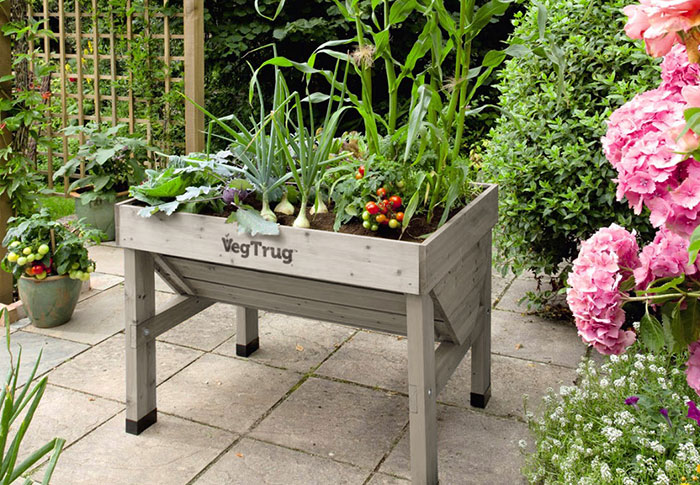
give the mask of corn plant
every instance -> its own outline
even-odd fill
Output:
[[[0,318],[5,324],[7,350],[10,360],[10,368],[3,388],[0,392],[0,450],[2,454],[2,462],[0,466],[0,484],[5,485],[12,484],[44,457],[50,454],[50,458],[45,470],[42,485],[48,484],[65,443],[65,439],[55,438],[32,453],[18,464],[17,462],[21,444],[47,386],[47,377],[44,377],[32,386],[31,383],[36,374],[41,358],[41,352],[27,380],[27,384],[18,391],[18,382],[22,353],[20,348],[15,364],[10,349],[10,330],[8,310],[3,307],[0,311]],[[10,429],[26,408],[25,414],[13,436],[10,436]],[[22,484],[26,485],[33,483],[30,478],[26,478]]]

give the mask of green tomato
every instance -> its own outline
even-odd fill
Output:
[[[27,258],[23,256],[22,256],[17,259],[17,264],[20,266],[24,266],[27,262]]]
[[[368,221],[370,219],[371,215],[368,211],[364,211],[362,214],[362,218],[364,221]]]
[[[90,273],[86,272],[84,272],[82,277],[80,279],[83,281],[88,281],[90,278]]]
[[[49,251],[50,250],[48,245],[46,244],[42,244],[38,249],[38,253],[43,256],[44,255],[48,253]]]
[[[379,227],[377,224],[372,224],[370,228],[370,230],[375,232],[378,231]]]
[[[395,219],[391,219],[389,222],[389,227],[393,229],[395,229],[399,227],[400,225],[400,223]]]
[[[74,273],[77,273],[73,270],[68,273],[70,278],[72,279],[76,279],[76,274]]]
[[[78,262],[76,262],[72,264],[71,267],[73,270],[77,270],[80,266]]]
[[[86,273],[90,273],[94,272],[95,269],[94,266],[89,266],[86,271],[88,272]]]
[[[35,275],[36,279],[41,280],[45,279],[47,277],[47,273],[45,271],[37,275]]]
[[[362,225],[366,229],[370,229],[371,227],[371,222],[367,220],[365,220]]]
[[[12,242],[9,247],[11,248],[15,248],[19,246],[20,244],[20,242],[16,240]]]
[[[7,255],[7,260],[12,263],[17,262],[18,258],[19,260],[19,256],[17,253],[11,252]]]
[[[31,247],[25,247],[22,252],[24,255],[28,255],[32,253],[33,251]]]
[[[26,260],[28,263],[32,263],[33,262],[37,259],[35,254],[30,254],[26,256]]]
[[[76,270],[74,274],[75,274],[75,279],[77,279],[82,280],[84,273],[82,271],[78,270]]]

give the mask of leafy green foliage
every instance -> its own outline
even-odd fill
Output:
[[[90,268],[95,266],[94,261],[90,260],[86,245],[90,243],[99,244],[104,234],[100,231],[89,227],[78,221],[66,226],[59,222],[52,220],[48,211],[43,209],[29,217],[21,217],[11,218],[7,221],[10,226],[3,241],[2,245],[11,249],[3,259],[1,265],[2,269],[13,274],[16,279],[23,275],[23,265],[10,260],[12,254],[26,248],[30,248],[29,253],[34,253],[40,245],[48,245],[50,250],[35,261],[42,263],[52,274],[63,275],[78,270],[85,272]]]
[[[624,203],[615,202],[615,171],[605,158],[599,141],[606,129],[605,121],[614,110],[637,93],[653,87],[659,78],[656,62],[645,55],[641,46],[629,40],[622,29],[625,19],[619,10],[629,2],[621,0],[559,2],[548,0],[543,3],[549,14],[546,30],[551,42],[561,48],[564,62],[553,64],[552,60],[534,56],[509,60],[500,75],[501,107],[503,113],[492,130],[483,161],[488,178],[500,184],[500,221],[497,231],[498,256],[503,269],[519,273],[526,270],[554,275],[577,254],[579,241],[588,237],[599,228],[614,222],[639,231],[643,238],[651,233],[646,217],[634,217]],[[538,7],[532,3],[526,14],[516,19],[514,37],[523,37],[542,28],[538,23]],[[557,71],[565,73],[561,79]]]
[[[5,328],[5,337],[10,369],[0,395],[0,447],[3,466],[0,470],[0,482],[5,483],[15,483],[20,477],[45,456],[50,455],[49,463],[46,467],[42,481],[42,485],[48,485],[59,457],[65,444],[65,439],[55,438],[30,454],[25,459],[18,463],[18,458],[20,447],[46,389],[48,380],[46,375],[34,384],[26,384],[18,381],[21,365],[22,350],[20,349],[15,363],[10,347],[10,331],[9,312],[4,306],[0,311],[0,318]],[[41,351],[27,379],[25,383],[31,383],[37,372],[41,357]],[[14,436],[10,436],[10,428],[25,412]],[[29,477],[23,483],[27,485],[34,483]]]
[[[54,180],[60,180],[66,176],[70,177],[79,171],[83,162],[86,176],[75,181],[70,185],[69,190],[74,190],[85,187],[89,187],[89,192],[84,193],[80,199],[83,204],[87,204],[97,197],[114,199],[117,192],[125,190],[132,184],[138,184],[143,180],[145,173],[144,164],[149,148],[145,140],[131,136],[118,136],[127,127],[122,124],[115,126],[102,128],[93,123],[83,126],[71,126],[65,129],[67,135],[75,135],[79,133],[85,136],[88,140],[80,146],[76,154],[54,173]]]

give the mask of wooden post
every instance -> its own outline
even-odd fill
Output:
[[[149,253],[135,250],[124,249],[125,271],[124,279],[125,291],[126,369],[126,432],[138,435],[157,421],[156,399],[156,356],[155,339],[139,340],[139,325],[143,324],[155,315],[155,288],[153,256]]]
[[[491,396],[491,284],[490,270],[492,257],[492,241],[491,232],[479,242],[484,254],[484,261],[488,262],[488,273],[484,279],[480,298],[479,315],[477,320],[471,358],[472,362],[471,366],[472,370],[470,402],[473,407],[485,408]]]
[[[437,440],[436,375],[434,337],[434,311],[432,299],[429,294],[415,295],[406,294],[407,319],[409,396],[410,424],[410,446],[411,482],[415,485],[436,485],[438,481]]]
[[[11,45],[11,36],[0,35],[0,77],[8,75],[12,73]],[[11,274],[0,270],[0,303],[4,304],[8,304],[12,303],[13,290],[13,278]],[[0,241],[5,237],[7,226],[7,221],[12,215],[10,199],[5,191],[0,197]],[[0,29],[9,22],[10,10],[10,1],[5,1],[0,4]],[[0,132],[0,147],[4,148],[11,143],[12,137],[11,132],[3,128]],[[0,96],[5,99],[11,97],[12,87],[11,80],[0,85]],[[0,247],[0,258],[4,257],[6,253],[6,249]]]
[[[258,323],[258,310],[254,308],[242,307],[237,307],[237,324],[236,355],[242,357],[248,357],[259,348]]]
[[[185,95],[201,106],[204,106],[204,0],[184,0],[184,61]],[[191,103],[186,100],[185,107],[186,151],[191,152],[203,151],[205,146],[204,141],[204,114]]]

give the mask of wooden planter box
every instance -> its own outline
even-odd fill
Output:
[[[472,349],[471,404],[483,408],[490,396],[491,231],[497,220],[498,196],[496,185],[486,185],[482,193],[422,244],[282,226],[278,237],[239,235],[235,224],[225,224],[224,218],[182,213],[139,218],[139,207],[129,200],[116,205],[116,242],[125,249],[127,400],[126,432],[138,434],[156,421],[155,338],[217,301],[239,305],[237,316],[237,355],[248,356],[258,348],[258,309],[408,336],[411,473],[414,484],[437,484],[436,398],[468,350]],[[154,269],[178,293],[159,314],[155,313]]]

